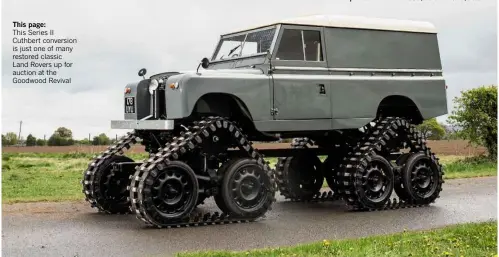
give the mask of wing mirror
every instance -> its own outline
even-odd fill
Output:
[[[200,66],[204,68],[205,69],[209,67],[209,59],[205,57],[206,58],[203,58],[197,68],[196,73],[200,74],[198,72]]]
[[[145,75],[147,71],[145,68],[143,68],[139,70],[138,75],[138,76],[142,76],[143,78],[144,79],[145,79]]]

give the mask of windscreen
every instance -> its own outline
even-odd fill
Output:
[[[217,47],[217,49],[211,61],[224,60],[233,58],[249,56],[264,53],[269,50],[273,40],[275,32],[275,27],[256,31],[251,31],[247,33],[234,36],[229,36],[221,39]]]

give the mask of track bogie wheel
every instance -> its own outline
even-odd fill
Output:
[[[441,167],[437,162],[433,160],[432,156],[429,156],[422,152],[411,154],[407,160],[402,170],[402,183],[405,193],[411,200],[415,204],[421,204],[423,205],[432,203],[438,198],[442,188],[442,183],[443,183]]]
[[[122,214],[130,212],[129,207],[129,200],[127,200],[129,193],[127,189],[129,182],[129,176],[134,173],[132,168],[129,172],[120,172],[113,170],[113,163],[132,162],[134,161],[126,156],[118,155],[114,155],[107,159],[102,163],[94,174],[93,189],[92,195],[103,211],[111,214],[122,213]]]
[[[409,201],[411,198],[404,186],[402,180],[402,172],[404,166],[405,166],[407,159],[414,153],[405,153],[403,154],[397,158],[395,162],[398,168],[396,172],[395,173],[394,190],[396,194],[401,200],[405,201]]]
[[[165,165],[150,172],[150,176],[145,180],[143,192],[144,196],[143,201],[148,212],[150,220],[158,226],[166,226],[174,222],[177,222],[191,213],[196,206],[198,200],[199,184],[194,171],[186,163],[179,161],[170,161]]]
[[[322,168],[323,170],[323,165],[317,156],[309,154],[302,155],[292,156],[284,159],[283,168],[284,179],[286,182],[287,196],[292,199],[303,200],[311,199],[319,192],[322,187],[324,179]]]
[[[236,216],[247,217],[258,217],[267,211],[273,202],[273,191],[268,189],[273,186],[264,165],[258,163],[255,159],[249,158],[239,158],[231,163],[226,169],[222,182],[221,195],[224,205],[221,209],[226,208],[227,212]]]
[[[222,185],[220,185],[217,189],[217,194],[214,195],[214,200],[217,206],[221,211],[225,213],[229,213],[230,211],[227,207],[223,198],[222,191]],[[233,160],[226,161],[218,170],[218,175],[221,179],[219,180],[223,181],[224,174],[226,174],[227,170],[227,168],[231,166],[237,159],[231,159]]]
[[[362,176],[356,176],[355,185],[359,200],[363,207],[369,209],[373,209],[382,208],[390,198],[394,187],[394,179],[393,168],[389,161],[383,157],[378,155],[374,155],[370,159],[365,168],[359,168],[363,170],[358,173]]]

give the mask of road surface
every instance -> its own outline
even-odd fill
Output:
[[[459,223],[497,219],[497,202],[496,177],[447,180],[437,203],[429,207],[371,212],[347,212],[340,202],[318,203],[291,203],[278,198],[273,209],[264,220],[251,223],[168,229],[148,229],[132,215],[115,216],[99,214],[84,203],[40,203],[3,205],[2,251],[5,256],[171,256],[180,251],[214,249],[244,250],[248,249],[291,245],[329,239],[349,238],[411,230],[426,229]],[[208,202],[204,208],[214,208],[214,203]]]

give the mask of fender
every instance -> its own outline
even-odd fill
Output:
[[[178,83],[178,88],[174,89],[167,87],[166,91],[167,115],[168,119],[182,119],[190,116],[199,100],[204,96],[208,94],[218,94],[231,96],[242,109],[255,121],[273,119],[269,111],[271,107],[270,78],[259,70],[250,69],[249,72],[243,72],[215,71],[205,72],[197,74],[195,73],[186,73],[170,77],[167,81],[166,84]]]

